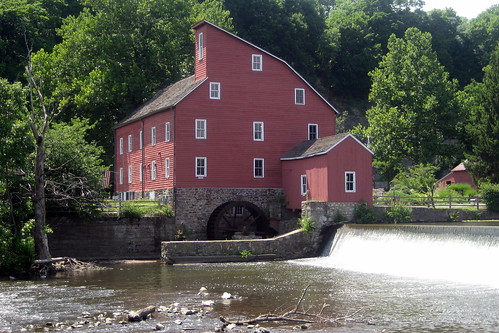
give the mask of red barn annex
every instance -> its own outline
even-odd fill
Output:
[[[250,233],[266,236],[276,234],[269,226],[269,218],[279,218],[283,195],[290,199],[288,208],[300,209],[300,202],[307,197],[312,200],[371,201],[371,152],[351,135],[334,136],[336,109],[285,62],[262,49],[207,21],[201,21],[193,27],[196,37],[195,60],[195,74],[164,88],[115,127],[116,152],[115,169],[115,190],[124,199],[146,197],[166,200],[174,208],[177,225],[183,225],[192,239],[220,239],[231,238],[235,232]],[[330,143],[335,146],[322,159],[291,156],[304,140],[306,144]],[[329,176],[315,170],[328,167]]]

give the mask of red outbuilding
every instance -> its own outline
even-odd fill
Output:
[[[274,234],[276,230],[269,230],[269,218],[278,218],[283,195],[291,199],[288,208],[299,209],[298,201],[305,199],[300,194],[303,171],[308,175],[307,187],[315,200],[371,201],[371,152],[351,135],[334,136],[336,109],[290,66],[284,61],[266,51],[207,21],[202,21],[192,27],[195,31],[195,73],[163,89],[115,127],[116,150],[115,169],[115,189],[122,199],[142,198],[161,199],[174,207],[177,225],[182,224],[194,238],[231,238],[234,233],[251,231],[264,236]],[[319,158],[297,158],[290,161],[289,151],[302,141],[318,144],[326,141],[332,144],[323,161]],[[313,171],[317,168],[328,168],[326,177]],[[353,184],[355,191],[345,191],[352,183],[349,172],[353,172]]]
[[[461,163],[452,169],[450,173],[449,173],[439,180],[437,182],[437,186],[442,189],[448,185],[457,184],[468,184],[472,186],[475,190],[477,188],[470,173],[466,169],[464,163]]]

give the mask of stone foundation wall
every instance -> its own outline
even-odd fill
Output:
[[[213,211],[219,206],[227,202],[234,201],[245,201],[254,204],[264,211],[268,217],[280,220],[281,216],[281,206],[279,199],[283,194],[282,189],[235,188],[176,188],[174,195],[174,207],[176,218],[176,222],[178,226],[183,225],[188,240],[203,240],[207,238],[206,229],[209,218]]]
[[[160,259],[161,241],[173,240],[176,232],[174,218],[162,218],[156,217],[136,219],[126,218],[103,218],[97,221],[83,221],[77,218],[69,218],[49,218],[48,223],[54,232],[48,235],[50,251],[53,257],[72,257],[83,260],[96,260],[103,259],[108,260],[131,259]]]
[[[352,202],[324,202],[306,201],[302,201],[302,215],[311,217],[311,221],[315,222],[317,228],[321,228],[328,225],[332,224],[336,222],[342,222],[351,221],[353,218],[353,214],[355,207],[358,203]],[[340,215],[343,218],[339,219]]]

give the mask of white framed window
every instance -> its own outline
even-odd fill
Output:
[[[295,88],[295,104],[300,105],[304,105],[305,103],[305,89],[301,88]]]
[[[171,140],[170,123],[171,122],[166,122],[165,125],[165,142],[169,142]]]
[[[151,180],[155,180],[156,178],[156,161],[152,161],[151,164]]]
[[[264,141],[264,123],[262,122],[253,122],[253,140],[256,141]]]
[[[244,212],[244,207],[242,206],[235,206],[233,209],[233,214],[236,216],[243,216]]]
[[[318,129],[318,125],[316,124],[308,124],[308,140],[315,140],[319,138]]]
[[[345,174],[345,192],[356,192],[356,173],[352,171],[346,171]]]
[[[257,54],[253,54],[252,57],[252,70],[255,71],[262,71],[263,69],[262,59],[262,55]]]
[[[206,124],[206,119],[196,119],[195,122],[195,138],[198,139],[206,139],[207,135]]]
[[[301,176],[301,195],[304,196],[307,194],[307,178],[306,174],[302,175]]]
[[[132,183],[133,178],[132,167],[133,166],[128,166],[128,183]]]
[[[152,127],[151,130],[151,145],[154,146],[156,145],[156,127]]]
[[[120,168],[119,171],[119,184],[123,184],[123,168]]]
[[[123,138],[120,138],[119,141],[119,154],[122,155],[124,151],[124,142]]]
[[[254,158],[254,178],[264,178],[264,159],[260,158]]]
[[[132,134],[129,134],[128,137],[128,152],[132,152],[133,149],[132,144],[133,143],[132,140],[133,140],[132,138]]]
[[[165,178],[170,178],[170,158],[165,158]]]
[[[218,82],[210,82],[210,99],[220,99],[221,92],[220,91],[220,83]]]
[[[139,165],[139,181],[142,182],[143,180],[143,165],[141,162]]]
[[[139,133],[139,149],[143,149],[143,132],[142,129]]]
[[[199,33],[198,38],[198,60],[202,60],[203,58],[204,41],[204,37],[203,33]]]
[[[207,158],[205,157],[196,157],[195,160],[195,176],[199,178],[202,178],[207,176]]]

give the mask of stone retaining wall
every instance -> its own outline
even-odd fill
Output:
[[[49,218],[48,223],[54,232],[48,235],[52,257],[68,256],[83,260],[96,260],[103,259],[108,260],[131,259],[159,259],[161,251],[161,242],[167,240],[173,240],[176,232],[174,218],[147,217],[139,219],[129,218],[103,218],[97,221],[86,222],[76,218]]]

